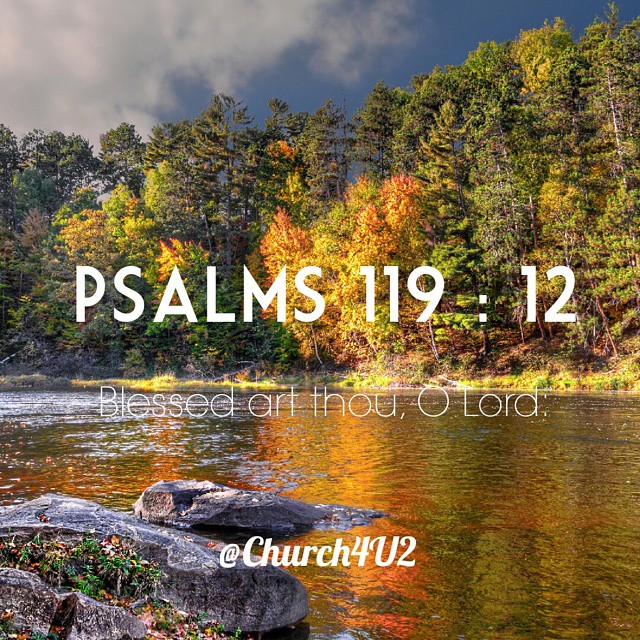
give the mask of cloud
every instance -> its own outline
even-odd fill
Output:
[[[243,86],[257,74],[287,63],[287,55],[302,55],[312,73],[330,75],[352,83],[389,48],[403,45],[411,38],[411,18],[415,0],[142,0],[0,0],[0,121],[20,133],[35,127],[81,133],[96,141],[98,134],[126,119],[147,132],[161,112],[180,107],[174,86],[177,78],[204,84],[214,92],[231,92]]]

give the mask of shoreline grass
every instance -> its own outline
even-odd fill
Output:
[[[163,375],[146,378],[72,379],[48,376],[41,374],[10,376],[0,376],[0,391],[98,389],[103,386],[108,386],[141,392],[188,391],[227,389],[232,386],[237,389],[272,390],[288,389],[292,386],[299,387],[323,386],[356,390],[418,388],[428,384],[449,388],[459,388],[529,390],[544,388],[556,391],[617,391],[640,392],[640,365],[623,361],[616,368],[603,372],[565,370],[553,371],[549,367],[513,373],[478,372],[471,375],[467,372],[451,372],[433,375],[409,371],[362,371],[348,370],[330,373],[302,373],[278,376],[270,376],[254,380],[232,378],[214,381],[192,378],[181,378],[171,375]]]

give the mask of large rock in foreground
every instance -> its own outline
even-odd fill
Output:
[[[60,601],[59,597],[55,590],[42,581],[37,575],[16,569],[4,568],[0,570],[0,610],[10,612],[12,616],[11,621],[18,630],[32,631],[47,636],[53,624]]]
[[[295,624],[309,613],[306,589],[297,579],[283,570],[272,566],[249,568],[239,557],[234,568],[220,567],[220,554],[217,549],[206,546],[210,541],[204,538],[144,523],[132,516],[114,512],[88,501],[49,494],[33,501],[0,509],[0,536],[33,536],[38,534],[68,542],[79,541],[87,531],[98,537],[117,536],[134,547],[143,558],[157,564],[163,575],[159,585],[159,595],[167,599],[180,609],[193,613],[201,613],[230,629],[240,628],[246,632],[264,632]]]
[[[285,534],[313,528],[324,529],[330,528],[345,529],[370,523],[372,519],[386,515],[379,511],[329,504],[314,504],[304,503],[272,492],[235,489],[208,481],[179,480],[170,482],[161,481],[145,490],[134,506],[134,514],[143,520],[154,523],[193,527],[230,528],[279,534]]]
[[[41,580],[37,575],[16,569],[5,568],[0,570],[0,610],[11,612],[11,622],[16,630],[39,633],[44,636],[55,633],[69,640],[141,640],[146,637],[147,631],[146,625],[136,617],[122,609],[101,603],[81,594],[60,592]]]

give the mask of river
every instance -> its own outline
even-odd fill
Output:
[[[452,393],[450,409],[439,418],[429,418],[420,411],[417,391],[395,391],[399,414],[393,418],[342,416],[337,403],[325,415],[313,416],[308,395],[301,389],[296,414],[258,418],[248,414],[246,392],[238,393],[240,408],[232,418],[101,418],[97,391],[93,391],[0,392],[0,503],[7,504],[54,491],[94,500],[116,509],[128,509],[144,488],[161,479],[198,478],[252,488],[273,489],[303,500],[341,503],[385,510],[390,516],[349,532],[313,532],[296,537],[291,544],[331,544],[338,536],[351,543],[357,535],[408,535],[416,537],[415,567],[378,567],[370,561],[362,567],[299,567],[293,571],[309,589],[311,610],[307,630],[298,636],[321,640],[578,638],[640,638],[640,398],[632,395],[555,394],[545,398],[538,417],[499,416],[494,418],[465,416],[460,396]],[[381,404],[392,401],[388,391]]]

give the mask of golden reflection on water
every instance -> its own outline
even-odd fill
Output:
[[[301,535],[288,544],[333,544],[338,536],[352,544],[357,536],[416,536],[415,567],[378,567],[370,561],[363,566],[295,568],[294,573],[307,585],[311,598],[311,638],[353,639],[496,638],[640,638],[640,574],[637,558],[640,542],[640,431],[637,417],[640,401],[635,396],[557,396],[547,400],[548,417],[480,419],[461,416],[459,405],[437,420],[419,414],[414,392],[403,392],[398,399],[406,418],[355,417],[332,410],[327,417],[314,417],[308,405],[294,417],[254,418],[244,413],[234,419],[103,419],[95,415],[95,394],[54,393],[34,399],[28,394],[2,394],[0,409],[0,498],[4,504],[55,490],[127,510],[143,489],[159,479],[204,478],[246,487],[277,489],[304,500],[375,507],[390,516],[348,532],[316,531]]]

